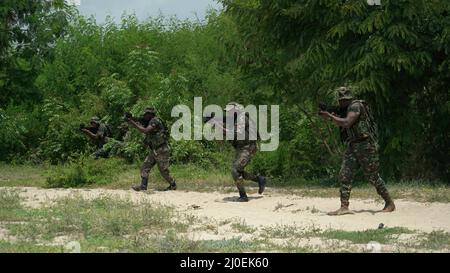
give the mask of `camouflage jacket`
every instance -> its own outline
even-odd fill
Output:
[[[107,127],[104,123],[100,123],[100,124],[96,131],[92,133],[94,133],[97,137],[94,141],[97,148],[102,148],[104,144],[106,144],[108,141],[109,131]]]
[[[233,147],[238,148],[246,146],[246,145],[255,144],[257,143],[258,135],[256,130],[256,126],[253,122],[247,115],[243,116],[242,115],[242,120],[238,120],[239,118],[234,122],[234,136],[232,141],[231,139],[231,143]],[[239,139],[239,138],[243,138],[244,139]]]
[[[150,120],[147,126],[151,126],[155,129],[146,135],[144,139],[144,144],[150,148],[152,149],[156,149],[163,145],[168,143],[168,139],[166,129],[162,121],[162,120],[157,117],[154,117],[154,118]]]
[[[354,112],[360,114],[357,120],[353,126],[349,128],[344,129],[345,131],[345,142],[350,143],[370,138],[372,141],[377,142],[377,130],[375,122],[368,106],[365,101],[359,100],[353,100],[347,109],[347,114],[350,112]]]

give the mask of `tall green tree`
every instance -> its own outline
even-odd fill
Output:
[[[40,94],[33,84],[38,70],[47,59],[51,57],[55,41],[64,34],[70,15],[74,11],[62,0],[1,0],[0,5],[0,89],[0,105],[11,103],[17,104],[27,100],[35,101],[41,98]]]
[[[254,0],[250,1],[232,0],[223,0],[225,12],[236,21],[245,46],[240,52],[241,65],[251,77],[275,85],[288,104],[315,103],[319,100],[332,99],[331,89],[339,85],[351,84],[357,87],[359,96],[369,101],[376,111],[379,123],[384,171],[397,176],[409,176],[447,179],[450,175],[449,146],[449,113],[449,63],[450,5],[449,1],[427,0],[382,0],[380,6],[371,6],[364,0]]]

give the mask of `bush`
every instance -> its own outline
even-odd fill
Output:
[[[117,177],[117,176],[125,170],[127,165],[120,159],[112,158],[95,160],[83,155],[76,159],[73,159],[67,163],[59,166],[49,172],[47,179],[47,186],[53,188],[64,187],[62,188],[75,187],[80,187],[92,184],[97,184],[102,185],[112,183]]]
[[[25,127],[20,124],[19,120],[13,118],[7,114],[4,110],[0,108],[0,160],[9,160],[19,154],[23,153],[26,149],[23,136],[26,131]]]

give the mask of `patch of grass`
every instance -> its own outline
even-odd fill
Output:
[[[161,232],[168,228],[174,228],[184,232],[187,228],[186,224],[170,221],[174,215],[174,210],[170,208],[148,203],[138,204],[134,204],[130,201],[126,200],[115,200],[109,197],[105,197],[92,200],[89,200],[78,197],[76,198],[66,198],[59,200],[54,206],[38,209],[33,209],[39,213],[29,214],[34,216],[28,222],[20,224],[9,224],[8,227],[12,234],[24,239],[39,240],[37,239],[50,240],[56,236],[67,235],[88,239],[91,237],[96,238],[103,236],[113,236],[120,237],[126,235],[156,233]]]
[[[215,223],[208,223],[204,225],[203,229],[208,231],[212,231],[214,234],[218,234],[219,232],[219,226]]]
[[[45,186],[46,180],[45,173],[50,167],[46,165],[15,165],[5,164],[1,163],[0,166],[0,186],[5,187],[28,186],[41,187]]]
[[[9,189],[3,188],[5,189],[0,189],[0,208],[5,210],[14,209],[18,209],[22,208],[21,201],[20,197],[17,190]]]
[[[245,220],[242,221],[231,223],[231,227],[236,231],[240,233],[254,233],[257,229],[253,227],[246,224]]]
[[[331,230],[327,230],[321,233],[320,236],[328,239],[343,240],[349,241],[356,244],[366,244],[372,241],[378,242],[379,243],[384,244],[388,243],[392,241],[392,237],[393,235],[409,233],[414,233],[406,228],[385,228],[383,229],[379,229],[360,231],[353,231]]]
[[[0,253],[59,253],[63,252],[63,248],[60,246],[55,246],[39,245],[32,243],[22,241],[20,242],[14,243],[3,241],[0,240]]]
[[[280,238],[280,239],[296,237],[305,237],[317,234],[321,231],[320,230],[313,227],[309,229],[303,229],[293,225],[274,225],[276,226],[271,226],[263,227],[262,230],[262,236],[266,238]]]
[[[433,231],[430,233],[425,234],[421,235],[422,239],[419,245],[416,246],[416,248],[428,249],[435,250],[444,250],[449,251],[450,249],[450,234],[444,231]]]
[[[28,215],[26,210],[24,208],[21,203],[22,199],[21,199],[17,190],[4,188],[0,188],[0,222],[11,221],[21,221],[27,218]]]
[[[248,241],[241,241],[239,237],[227,240],[209,240],[199,241],[197,247],[196,251],[201,252],[217,252],[226,253],[245,252],[268,251],[268,246],[266,242],[258,240]]]
[[[262,234],[268,238],[310,238],[315,237],[327,239],[331,239],[345,241],[349,241],[356,244],[366,244],[371,241],[375,241],[383,244],[391,241],[393,236],[394,235],[414,233],[406,228],[389,228],[360,231],[346,231],[330,229],[326,230],[322,230],[314,227],[306,228],[301,228],[291,225],[276,225],[278,226],[264,227]]]
[[[49,185],[53,187],[88,187],[92,188],[99,187],[115,189],[129,189],[133,184],[140,183],[140,175],[139,171],[141,162],[129,164],[120,159],[114,158],[96,160],[86,159],[84,163],[76,162],[58,166],[40,165],[12,165],[0,164],[0,186],[34,186],[41,187]],[[182,165],[172,165],[170,169],[172,176],[178,181],[178,190],[195,191],[216,191],[227,193],[236,191],[233,180],[227,168],[215,169],[204,168],[194,164],[184,164]],[[307,180],[300,178],[293,178],[281,183],[278,179],[269,179],[268,186],[268,192],[286,194],[292,194],[305,197],[339,198],[339,186],[336,179],[323,179]],[[388,183],[387,187],[394,199],[403,199],[421,202],[450,202],[450,186],[446,184],[427,181],[400,181],[396,183]],[[352,198],[359,199],[372,199],[381,200],[373,186],[364,181],[355,181],[352,193]],[[166,187],[167,183],[162,179],[156,166],[150,173],[149,187],[158,189]],[[249,188],[249,193],[255,192],[255,188]],[[250,182],[247,186],[254,186]],[[47,176],[49,182],[45,181]]]
[[[52,188],[63,187],[65,188],[70,187],[80,187],[93,184],[102,185],[113,183],[117,178],[120,173],[127,169],[126,161],[117,158],[101,159],[95,160],[88,157],[81,157],[63,165],[56,167],[47,173],[47,186]]]
[[[59,244],[63,245],[69,241],[78,241],[81,245],[82,252],[183,252],[200,251],[198,247],[199,242],[190,240],[178,235],[187,232],[189,224],[195,218],[179,216],[172,208],[151,203],[133,203],[129,200],[116,200],[109,197],[103,197],[91,200],[77,197],[73,198],[64,198],[58,201],[51,206],[37,209],[27,208],[28,221],[19,223],[12,222],[4,224],[11,235],[16,237],[17,244],[7,243],[0,245],[0,250],[7,252],[63,252],[62,246],[58,247],[52,246],[58,238],[65,238]]]

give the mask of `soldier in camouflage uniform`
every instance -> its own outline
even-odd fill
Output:
[[[346,109],[346,117],[339,117],[331,113],[324,111],[319,112],[323,117],[327,117],[334,121],[343,131],[344,141],[347,147],[344,156],[339,176],[339,180],[341,184],[340,194],[341,204],[341,208],[336,211],[328,213],[328,215],[341,215],[354,213],[349,208],[349,203],[352,179],[358,167],[362,168],[365,175],[371,184],[375,186],[377,193],[385,200],[385,205],[382,212],[391,212],[395,210],[395,205],[386,188],[383,180],[379,174],[379,166],[378,145],[376,125],[369,109],[365,102],[361,100],[354,100],[350,87],[341,87],[337,89],[337,93],[340,107]]]
[[[154,108],[148,107],[144,110],[142,122],[145,124],[140,123],[128,117],[128,122],[145,135],[144,144],[151,150],[145,159],[141,169],[141,184],[131,187],[136,191],[143,191],[147,190],[149,173],[153,166],[157,165],[162,176],[170,185],[164,190],[176,190],[177,187],[176,182],[171,176],[169,172],[170,150],[168,143],[167,129],[160,118],[156,117],[156,112]]]
[[[106,158],[110,155],[103,147],[109,140],[109,131],[106,125],[100,121],[99,117],[93,116],[90,121],[90,127],[80,128],[80,130],[88,136],[95,144],[97,148],[96,152],[95,152],[90,156],[98,160],[99,157]]]
[[[231,143],[235,150],[235,154],[232,166],[232,176],[238,189],[240,196],[238,200],[240,202],[248,202],[248,197],[244,185],[244,180],[249,180],[258,183],[259,188],[258,193],[262,194],[264,191],[266,183],[266,178],[262,176],[256,175],[245,171],[245,167],[249,164],[251,160],[255,155],[258,149],[257,147],[257,132],[250,132],[253,127],[250,126],[250,119],[248,115],[238,115],[243,108],[242,106],[236,103],[232,102],[225,107],[225,116],[232,116],[233,124],[230,125],[234,127],[234,136]],[[241,131],[245,136],[243,140],[238,140],[238,135]],[[226,135],[227,131],[226,125],[222,128],[225,135]],[[239,118],[245,118],[241,123]],[[256,137],[251,137],[252,133],[256,136]],[[226,117],[224,117],[225,121]]]

